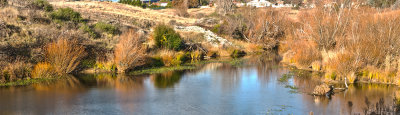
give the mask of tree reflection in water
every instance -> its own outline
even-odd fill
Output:
[[[160,74],[152,75],[151,74],[150,78],[153,82],[155,86],[155,87],[160,88],[167,88],[172,87],[181,80],[182,76],[184,72],[185,71],[175,71],[171,72],[168,72]]]
[[[320,97],[309,95],[317,85],[321,84],[322,75],[318,73],[293,69],[289,69],[279,64],[279,57],[272,56],[250,57],[243,64],[239,66],[226,63],[209,63],[200,65],[199,69],[191,70],[167,72],[160,74],[137,76],[131,76],[120,74],[97,74],[73,76],[68,76],[62,79],[43,84],[35,84],[31,86],[21,87],[0,88],[0,114],[24,114],[24,112],[28,112],[32,114],[59,114],[75,112],[77,114],[85,114],[85,112],[92,112],[96,114],[160,114],[165,113],[188,114],[192,113],[196,114],[247,114],[253,114],[262,113],[270,109],[275,109],[279,106],[285,108],[273,112],[277,114],[295,113],[306,114],[311,111],[316,114],[397,114],[399,110],[400,89],[391,85],[365,84],[350,84],[348,90],[333,95],[331,99],[324,97]],[[284,84],[277,80],[285,73],[291,76]],[[285,85],[297,87],[299,93],[290,93]],[[336,84],[335,87],[345,87],[341,84]]]

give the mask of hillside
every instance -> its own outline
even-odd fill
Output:
[[[158,10],[144,9],[137,7],[129,5],[117,3],[109,2],[84,2],[78,1],[80,2],[49,2],[56,7],[69,7],[81,13],[84,18],[88,18],[92,20],[103,20],[108,19],[111,21],[117,21],[125,25],[131,25],[137,23],[136,20],[141,22],[146,21],[150,23],[168,23],[172,21],[175,21],[180,24],[187,25],[193,25],[196,21],[196,19],[192,17],[199,13],[209,14],[215,11],[211,8],[205,9],[191,9],[187,12],[193,16],[188,18],[176,16],[174,13],[174,9],[166,9]]]

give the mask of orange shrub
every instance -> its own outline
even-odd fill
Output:
[[[312,42],[308,41],[297,41],[296,43],[292,43],[292,51],[294,51],[293,59],[295,63],[296,64],[301,67],[306,67],[311,66],[311,65],[314,61],[321,60],[321,55],[320,51],[316,49],[316,44]]]
[[[141,36],[140,34],[133,31],[129,31],[120,36],[120,38],[119,43],[116,45],[114,53],[114,62],[116,65],[119,73],[123,73],[127,71],[125,70],[132,69],[141,64],[142,64],[144,56],[145,56],[145,49],[142,45],[142,41],[140,40]]]
[[[73,72],[80,63],[81,58],[83,58],[86,54],[84,47],[74,40],[60,39],[55,42],[47,44],[46,46],[46,50],[45,54],[46,58],[46,61],[53,66],[56,72],[60,74],[67,74]]]
[[[41,62],[35,65],[33,70],[32,73],[32,78],[43,78],[54,77],[54,76],[56,73],[55,74],[54,69],[51,65],[51,64],[45,62]]]

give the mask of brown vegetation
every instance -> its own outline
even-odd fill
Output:
[[[357,79],[361,80],[361,76],[371,76],[365,79],[369,81],[377,75],[379,79],[373,80],[376,82],[392,83],[390,76],[397,72],[398,66],[397,67],[400,50],[400,20],[399,11],[394,11],[388,10],[381,12],[376,11],[376,9],[369,7],[353,7],[356,5],[344,4],[343,7],[321,7],[301,12],[299,20],[302,23],[298,30],[292,32],[293,34],[286,38],[281,45],[285,45],[283,50],[287,52],[291,51],[294,52],[292,59],[297,60],[293,63],[307,67],[311,65],[312,61],[322,61],[323,70],[327,72],[328,76],[339,76],[337,77],[330,77],[339,80],[343,80],[344,77],[348,77],[353,81]],[[305,52],[302,50],[310,48],[305,46],[311,46],[316,53]],[[375,68],[373,73],[369,74],[369,70],[367,66]],[[364,75],[354,78],[358,73],[365,73]],[[315,55],[313,56],[303,56],[305,55]],[[313,58],[316,57],[322,57],[323,58]],[[379,73],[375,71],[379,69]],[[314,46],[311,44],[317,44]]]
[[[26,63],[22,61],[17,60],[16,62],[10,63],[4,68],[3,72],[0,72],[1,73],[3,73],[3,81],[13,81],[25,79],[30,77],[31,67],[32,65],[28,63]]]
[[[86,54],[84,47],[81,45],[75,40],[70,40],[62,38],[58,40],[47,45],[46,46],[46,51],[45,53],[46,61],[52,65],[57,73],[62,74],[67,74],[73,72],[80,63],[81,60]]]
[[[54,69],[50,64],[45,62],[41,62],[41,63],[36,64],[33,69],[31,74],[33,75],[30,77],[35,78],[46,78],[53,77],[57,74],[56,73]]]
[[[132,31],[130,31],[125,33],[118,39],[120,39],[118,44],[116,45],[114,55],[115,53],[114,61],[117,67],[119,73],[125,73],[127,69],[132,69],[137,66],[141,64],[145,55],[145,48],[143,47],[142,35],[139,33]]]
[[[292,51],[296,52],[295,53],[293,57],[293,61],[300,67],[306,68],[310,66],[311,66],[312,63],[316,61],[321,60],[321,53],[316,49],[316,45],[311,42],[312,43],[305,41],[299,41],[294,44],[290,44],[291,46]]]

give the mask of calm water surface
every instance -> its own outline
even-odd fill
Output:
[[[109,115],[116,114],[186,114],[193,115],[216,114],[292,114],[309,114],[311,110],[315,114],[369,114],[374,113],[391,114],[395,114],[397,105],[396,97],[400,94],[397,87],[386,85],[358,84],[351,85],[348,91],[337,93],[330,99],[326,97],[316,97],[309,95],[315,86],[320,84],[320,75],[313,73],[288,69],[275,61],[269,60],[254,59],[245,62],[240,66],[233,66],[229,64],[216,63],[212,63],[201,65],[199,69],[193,70],[168,72],[160,74],[139,76],[113,75],[109,74],[83,75],[71,76],[64,80],[58,80],[53,83],[39,84],[23,87],[16,87],[0,88],[0,114],[36,114],[40,115],[51,114],[105,114]],[[291,76],[288,80],[278,80],[283,76]],[[335,87],[344,87],[338,85]]]

